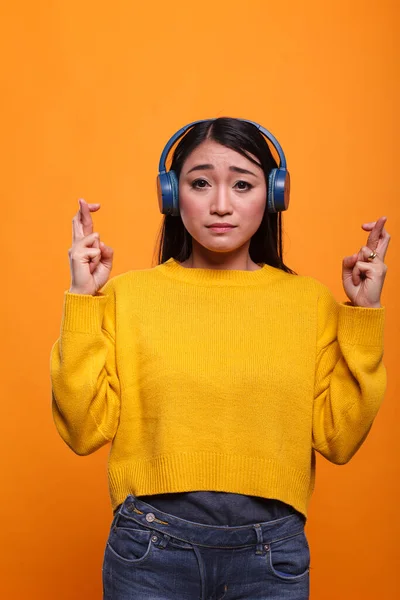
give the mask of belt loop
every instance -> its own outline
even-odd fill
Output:
[[[172,537],[167,534],[161,534],[162,536],[160,543],[159,542],[158,547],[163,549],[167,545],[171,538]],[[159,532],[157,531],[157,533],[161,533]]]
[[[118,522],[120,518],[120,510],[118,510],[114,516],[112,523],[112,529],[116,530],[115,529],[117,528]]]
[[[263,535],[261,525],[257,523],[254,526],[256,533],[257,537],[256,554],[263,554]]]

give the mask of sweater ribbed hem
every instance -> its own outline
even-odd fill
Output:
[[[105,308],[108,296],[101,294],[95,296],[88,294],[75,294],[65,290],[64,295],[64,301],[61,330],[88,333],[97,333],[101,332],[101,327]]]
[[[222,491],[278,499],[291,505],[306,517],[309,502],[314,488],[315,472],[310,463],[310,471],[297,471],[274,460],[248,456],[228,455],[209,452],[199,452],[170,455],[163,455],[150,460],[135,460],[116,466],[111,463],[109,469],[109,488],[113,510],[130,494],[140,495],[192,491]]]
[[[384,336],[385,312],[385,307],[377,308],[370,308],[348,305],[343,303],[339,303],[338,326],[338,336],[339,342],[350,345],[383,346]]]

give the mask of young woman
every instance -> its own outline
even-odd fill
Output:
[[[86,455],[110,442],[109,487],[114,514],[103,560],[104,599],[211,600],[308,599],[310,554],[304,527],[315,480],[315,451],[337,464],[347,463],[366,439],[386,390],[386,370],[382,361],[385,308],[379,303],[387,269],[384,260],[390,238],[384,227],[386,216],[362,226],[369,234],[366,246],[342,260],[343,287],[349,301],[337,302],[326,285],[309,276],[296,275],[282,259],[281,212],[289,207],[289,178],[281,150],[281,173],[264,136],[253,122],[226,117],[194,123],[175,147],[171,167],[176,181],[165,181],[162,160],[158,182],[160,209],[165,214],[157,266],[110,277],[114,253],[93,230],[92,215],[101,205],[82,202],[73,220],[73,242],[69,254],[72,286],[65,293],[60,336],[51,350],[52,406],[55,424],[63,440],[79,455]]]

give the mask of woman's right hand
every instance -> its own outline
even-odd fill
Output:
[[[96,295],[98,290],[103,287],[109,278],[111,272],[113,259],[113,249],[100,241],[100,237],[98,233],[93,231],[93,224],[91,213],[99,210],[101,204],[87,204],[84,199],[79,199],[80,208],[72,220],[72,247],[68,250],[70,264],[71,276],[71,286],[68,292],[78,294],[87,294]]]

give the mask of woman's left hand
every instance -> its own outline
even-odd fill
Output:
[[[384,260],[391,237],[384,228],[387,217],[380,217],[378,221],[363,224],[362,228],[367,231],[370,231],[366,246],[363,246],[358,253],[345,257],[342,264],[342,280],[344,289],[351,302],[356,306],[371,308],[381,308],[380,298],[384,281],[388,267],[384,262]],[[369,261],[368,258],[372,252],[376,252],[377,256]]]

